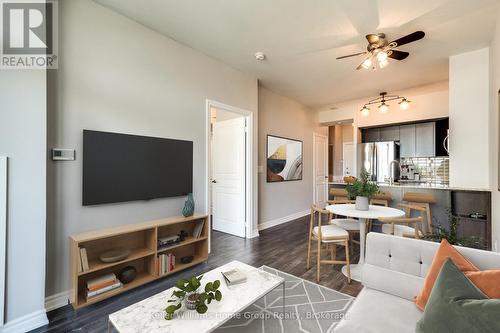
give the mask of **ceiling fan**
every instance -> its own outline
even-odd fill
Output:
[[[384,33],[372,34],[365,35],[368,42],[367,51],[338,57],[335,59],[342,59],[350,57],[364,55],[365,57],[363,61],[356,69],[358,70],[362,68],[369,69],[369,68],[376,69],[376,59],[379,68],[385,68],[388,64],[388,58],[399,60],[405,60],[409,55],[409,53],[404,51],[395,50],[395,48],[421,39],[426,35],[423,31],[417,31],[390,42],[388,42]]]

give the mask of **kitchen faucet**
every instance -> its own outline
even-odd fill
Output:
[[[389,165],[389,174],[390,172],[389,181],[389,185],[393,185],[396,180],[399,180],[400,166],[400,162],[397,160],[392,160]],[[395,165],[394,169],[393,170],[393,165]]]

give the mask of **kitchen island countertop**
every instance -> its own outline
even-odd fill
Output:
[[[446,185],[441,185],[425,183],[415,184],[408,183],[404,184],[393,184],[391,185],[387,183],[378,183],[379,187],[404,188],[425,189],[434,190],[438,190],[461,191],[472,191],[487,192],[491,192],[491,189],[477,188],[470,188],[454,187]],[[335,181],[331,182],[328,182],[328,185],[347,185],[347,183],[340,181]]]

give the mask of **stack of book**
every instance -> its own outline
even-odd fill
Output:
[[[102,294],[122,287],[122,283],[119,281],[114,273],[110,273],[105,275],[90,279],[86,282],[87,286],[86,295],[87,300],[91,299],[97,296]]]
[[[203,229],[204,224],[204,220],[199,220],[201,221],[197,221],[193,231],[193,237],[195,238],[199,238],[201,236]]]
[[[158,256],[158,266],[159,276],[164,275],[171,272],[175,267],[175,257],[173,254],[169,253],[170,254],[162,254]]]

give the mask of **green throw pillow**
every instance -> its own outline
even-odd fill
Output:
[[[417,323],[416,328],[416,332],[421,333],[440,333],[451,332],[455,333],[462,332],[472,333],[476,332],[485,333],[491,332],[496,333],[500,332],[500,299],[490,299],[485,295],[459,270],[450,258],[448,258],[441,270],[434,286],[422,317]]]

